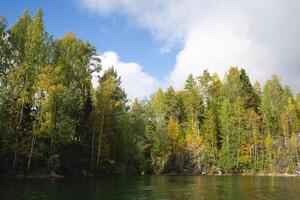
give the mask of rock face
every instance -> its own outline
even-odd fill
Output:
[[[52,156],[47,160],[48,168],[49,170],[56,171],[59,167],[60,169],[61,164],[60,161],[59,156],[60,155],[56,154]]]

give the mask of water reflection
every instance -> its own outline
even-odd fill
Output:
[[[92,179],[68,179],[56,181],[40,180],[11,180],[5,179],[0,181],[0,199],[10,199],[14,200],[19,199],[44,199],[48,200],[83,199],[89,200],[96,199],[102,199],[107,200],[112,199],[116,200],[133,199],[156,199],[165,200],[170,199],[174,200],[183,199],[195,199],[200,200],[205,199],[219,199],[223,200],[236,199],[252,200],[253,199],[300,199],[300,177],[252,177],[230,176],[219,177],[213,176],[200,176],[196,177],[176,176],[145,176],[143,177],[112,177]]]

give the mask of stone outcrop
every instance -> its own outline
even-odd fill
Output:
[[[60,158],[58,154],[54,154],[56,155],[51,156],[47,161],[48,168],[49,170],[56,171],[61,167]]]

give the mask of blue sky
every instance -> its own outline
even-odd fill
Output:
[[[296,0],[230,0],[226,1],[218,0],[154,0],[148,1],[133,0],[2,0],[0,7],[0,15],[4,15],[12,25],[27,7],[32,15],[40,6],[43,10],[46,28],[48,32],[58,38],[68,31],[74,32],[80,39],[90,41],[101,55],[104,70],[113,64],[122,79],[122,85],[128,93],[129,98],[143,97],[152,93],[159,87],[165,87],[171,85],[178,89],[183,87],[186,77],[191,73],[197,76],[207,69],[212,73],[217,73],[222,79],[231,65],[246,69],[252,82],[257,80],[262,84],[275,73],[281,77],[282,83],[290,85],[294,92],[300,91],[299,75],[300,71],[300,42],[299,38],[300,32],[300,2]]]
[[[82,40],[90,41],[96,48],[99,53],[110,51],[117,52],[120,58],[124,62],[136,62],[143,66],[144,71],[157,78],[158,79],[163,79],[165,75],[171,70],[175,63],[176,50],[174,47],[171,52],[163,53],[160,50],[161,46],[161,42],[153,38],[147,30],[137,27],[133,25],[118,14],[107,16],[100,16],[81,7],[79,1],[65,0],[52,0],[48,1],[38,0],[8,0],[0,3],[0,15],[4,15],[7,20],[9,25],[13,24],[16,20],[23,12],[27,8],[33,16],[38,7],[43,9],[46,31],[57,38],[62,37],[66,32],[71,31],[75,33]]]

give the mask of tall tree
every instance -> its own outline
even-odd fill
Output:
[[[283,100],[283,89],[280,83],[279,78],[275,75],[273,75],[271,80],[268,80],[265,85],[262,93],[261,102],[261,108],[263,124],[264,129],[266,134],[270,134],[273,136],[277,136],[280,132],[279,122],[281,113],[283,109],[282,98]]]
[[[195,143],[197,135],[199,135],[199,127],[200,123],[199,122],[200,116],[202,113],[202,98],[200,94],[199,88],[196,81],[192,75],[189,75],[186,81],[185,86],[185,99],[184,97],[186,113],[188,114],[189,127],[188,125],[188,127],[191,133],[192,144],[193,148],[197,145]]]
[[[37,137],[37,132],[36,130],[39,125],[41,112],[38,106],[38,102],[36,102],[34,87],[35,80],[36,80],[38,75],[46,64],[47,59],[47,55],[45,39],[46,35],[44,28],[44,23],[42,18],[43,14],[41,9],[38,9],[27,30],[27,39],[25,45],[24,61],[25,79],[25,91],[24,95],[28,94],[27,98],[31,100],[28,101],[29,105],[37,106],[34,114],[35,118],[35,124],[33,124],[33,128],[31,137],[30,150],[28,157],[27,170],[30,170],[31,159],[34,149],[35,142]]]
[[[107,129],[108,125],[112,119],[113,112],[121,106],[122,108],[125,104],[126,96],[123,90],[120,86],[120,79],[115,72],[112,67],[111,69],[107,70],[99,80],[99,86],[96,91],[96,97],[95,114],[94,114],[96,121],[96,131],[98,134],[98,144],[96,162],[96,166],[99,170],[100,164],[101,153],[102,145],[102,141],[107,139],[107,133],[103,132]]]
[[[255,91],[255,89],[253,88],[249,78],[244,69],[241,69],[240,72],[240,78],[242,86],[242,89],[241,96],[244,100],[244,107],[247,109],[253,108],[256,112],[257,110],[258,112],[259,102],[260,104],[259,97]]]
[[[209,108],[205,111],[204,116],[204,120],[202,129],[203,133],[202,135],[204,140],[204,143],[206,147],[207,156],[206,160],[207,164],[209,164],[213,166],[216,166],[217,162],[218,151],[217,146],[217,130],[216,117],[212,109],[213,108]]]

